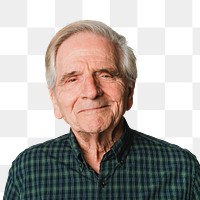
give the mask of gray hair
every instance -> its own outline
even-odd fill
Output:
[[[106,38],[114,44],[119,50],[120,54],[119,65],[120,69],[127,80],[129,85],[133,85],[137,77],[136,57],[135,56],[132,49],[127,45],[127,42],[125,37],[121,35],[120,35],[111,28],[103,23],[98,21],[88,20],[82,20],[70,24],[61,29],[52,39],[47,49],[45,58],[46,74],[46,78],[48,86],[50,89],[54,89],[56,81],[56,69],[55,67],[57,51],[62,43],[71,36],[76,33],[83,32],[88,31],[86,32],[91,32],[95,34],[97,34]]]

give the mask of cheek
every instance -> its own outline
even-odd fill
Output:
[[[68,92],[62,91],[60,93],[59,91],[58,98],[59,106],[61,110],[61,111],[64,115],[69,114],[71,114],[73,110],[74,106],[75,102],[76,104],[77,99],[77,95],[73,95],[76,94],[76,91],[72,92]]]
[[[76,117],[74,109],[76,104],[77,99],[73,96],[72,95],[62,94],[60,97],[60,110],[62,114],[64,121],[72,127],[73,127],[78,124],[76,122]]]
[[[112,89],[112,86],[107,94],[111,97],[110,98],[114,104],[114,109],[119,112],[123,112],[120,110],[124,110],[126,106],[127,103],[126,92],[124,88],[125,87],[113,87]]]

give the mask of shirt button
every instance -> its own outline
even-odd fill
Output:
[[[121,160],[120,163],[123,164],[124,164],[124,160]]]
[[[84,171],[83,170],[83,163],[82,165],[80,162],[79,167],[80,172]]]
[[[103,189],[105,187],[106,183],[105,181],[102,181],[101,185]]]

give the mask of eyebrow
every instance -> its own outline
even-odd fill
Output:
[[[118,76],[120,74],[118,69],[104,68],[99,70],[95,73],[103,73],[104,72],[109,73],[114,76]]]
[[[65,80],[73,76],[76,76],[82,73],[79,71],[71,71],[73,72],[66,73],[62,75],[60,81],[59,79],[58,85],[64,85],[62,84],[66,81]],[[119,76],[120,74],[119,70],[118,69],[106,68],[101,68],[103,69],[98,69],[100,70],[95,71],[95,74],[102,73],[104,72],[109,73],[113,76]]]

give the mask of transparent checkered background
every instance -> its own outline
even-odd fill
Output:
[[[50,40],[59,29],[70,22],[82,19],[93,19],[102,21],[107,24],[126,37],[130,45],[134,50],[137,57],[138,77],[134,98],[134,104],[132,110],[126,113],[126,117],[131,127],[145,133],[168,141],[190,150],[200,159],[200,0],[95,0],[75,0],[71,1],[59,0],[1,0],[0,5],[0,193],[2,197],[7,177],[8,170],[15,157],[23,150],[32,145],[66,133],[70,128],[63,121],[55,119],[48,93],[44,73],[44,54]]]

